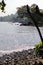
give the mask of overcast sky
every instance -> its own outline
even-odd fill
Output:
[[[34,3],[38,5],[40,8],[41,9],[43,9],[43,0],[4,0],[6,4],[5,11],[7,13],[4,13],[0,12],[0,16],[8,15],[13,14],[16,12],[16,8],[24,5],[28,5],[26,4],[30,5]],[[0,0],[1,3],[2,0]]]

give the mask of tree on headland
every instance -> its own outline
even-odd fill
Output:
[[[30,9],[27,4],[27,11],[33,21],[34,24],[37,29],[38,32],[41,40],[43,45],[43,38],[41,34],[40,30],[37,24],[37,20],[35,20],[30,11]]]
[[[34,4],[30,5],[32,6],[29,6],[32,16],[36,19],[34,20],[38,20],[36,21],[39,26],[41,22],[42,24],[43,22],[43,13],[39,12],[41,11],[43,11],[39,9],[38,5]],[[30,15],[28,14],[26,5],[22,6],[17,8],[17,13],[19,18],[24,18],[25,17],[29,19],[31,19]],[[33,23],[33,22],[32,21],[32,23]]]

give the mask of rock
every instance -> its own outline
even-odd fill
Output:
[[[8,54],[6,54],[1,57],[0,58],[0,65],[43,65],[43,63],[38,60],[38,59],[34,54],[34,49],[27,49],[29,50],[24,50],[20,52],[13,52],[7,55]]]

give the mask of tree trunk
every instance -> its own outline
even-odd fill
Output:
[[[36,27],[39,34],[40,38],[43,44],[43,39],[39,28],[37,24],[37,22],[32,15],[28,6],[27,4],[27,11],[31,18],[35,26]]]

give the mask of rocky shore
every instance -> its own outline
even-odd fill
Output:
[[[25,24],[26,23],[22,24],[24,23],[20,24],[20,26],[36,26],[30,22],[31,23]],[[43,23],[39,23],[37,24],[39,27],[43,27]]]
[[[43,65],[43,59],[41,58],[36,57],[34,50],[35,49],[30,49],[21,51],[15,52],[13,52],[9,54],[6,54],[0,57],[0,65]]]

